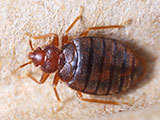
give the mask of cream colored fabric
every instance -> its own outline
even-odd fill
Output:
[[[92,119],[100,119],[135,120],[139,119],[144,120],[151,119],[158,120],[160,116],[160,73],[160,0],[86,0],[82,1],[74,0],[1,0],[0,3],[0,119],[7,120],[65,120],[70,120],[83,119],[87,120]],[[33,35],[47,34],[53,32],[59,35],[60,39],[67,28],[79,14],[79,6],[84,6],[83,18],[76,24],[69,34],[71,39],[72,38],[79,36],[82,31],[88,27],[95,26],[122,24],[128,20],[132,20],[124,27],[126,28],[90,32],[90,35],[103,36],[117,39],[128,44],[138,53],[145,58],[148,64],[148,72],[146,77],[143,82],[142,82],[134,88],[122,94],[113,96],[100,97],[84,95],[85,97],[102,99],[107,100],[112,100],[122,102],[122,101],[131,103],[131,106],[123,105],[109,105],[84,102],[78,99],[74,91],[69,88],[64,84],[59,84],[57,88],[62,102],[58,103],[52,88],[52,81],[55,74],[51,75],[44,85],[38,85],[25,75],[30,71],[38,80],[41,75],[41,71],[32,65],[29,65],[15,73],[14,70],[22,64],[28,61],[27,55],[30,50],[28,42],[30,38],[24,34],[27,32]],[[34,47],[43,46],[51,40],[45,39],[47,40],[37,40],[33,41]]]

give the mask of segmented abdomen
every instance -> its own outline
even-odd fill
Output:
[[[82,37],[84,38],[79,38],[75,39],[70,43],[63,48],[63,56],[67,53],[70,52],[71,55],[73,59],[68,62],[65,60],[64,65],[68,66],[64,70],[63,66],[59,71],[59,76],[63,79],[61,80],[67,81],[67,85],[72,88],[81,92],[90,94],[101,95],[115,94],[125,90],[138,81],[143,75],[144,71],[144,67],[142,61],[129,49],[123,44],[115,40],[109,39],[110,38],[94,37]],[[67,55],[65,58],[62,59],[67,59]],[[67,75],[67,72],[71,74]],[[64,80],[64,79],[68,79],[69,80]],[[67,52],[67,48],[69,51]],[[63,67],[63,72],[62,70]],[[63,77],[66,76],[65,78]]]

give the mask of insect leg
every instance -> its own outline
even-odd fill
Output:
[[[104,26],[90,27],[88,28],[82,32],[81,37],[87,36],[90,30],[98,30],[103,29],[116,28],[121,28],[125,26],[119,25],[112,25],[110,26]]]
[[[84,7],[82,5],[80,8],[80,14],[73,22],[66,31],[65,34],[69,34],[68,33],[73,27],[82,16],[82,14]]]
[[[63,35],[62,42],[62,46],[63,48],[64,44],[68,42],[68,34],[64,34],[66,35]]]
[[[58,35],[56,33],[49,33],[49,34],[39,35],[39,36],[32,36],[32,35],[30,35],[29,33],[26,33],[26,35],[34,39],[37,40],[37,39],[42,39],[47,37],[53,37],[53,41],[52,42],[53,45],[55,45],[55,46],[59,46],[59,38],[58,38]],[[30,42],[30,46],[31,46],[31,42]],[[32,41],[30,40],[30,41]],[[54,37],[53,36],[54,36]],[[32,48],[31,49],[32,49]]]
[[[46,81],[49,76],[49,74],[47,73],[43,73],[41,77],[40,81],[39,81],[35,78],[29,73],[28,72],[27,76],[32,79],[32,80],[38,84],[42,84]]]
[[[84,9],[82,5],[80,8],[80,14],[73,22],[68,28],[66,31],[64,36],[63,37],[62,42],[62,46],[64,46],[64,44],[68,42],[68,33],[73,27],[82,16],[83,9]]]
[[[55,93],[57,100],[60,101],[60,100],[56,87],[58,83],[59,79],[58,72],[56,72],[53,82],[53,89]]]
[[[107,101],[103,100],[91,99],[83,98],[83,96],[81,92],[77,91],[77,96],[82,100],[88,102],[93,102],[98,103],[109,104],[116,105],[123,104],[130,105],[127,103],[123,102],[121,103],[113,101]]]

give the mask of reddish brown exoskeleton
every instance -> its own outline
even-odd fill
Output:
[[[27,75],[34,81],[39,84],[43,84],[46,80],[50,74],[56,72],[55,77],[53,83],[53,87],[57,98],[60,102],[60,99],[56,89],[59,80],[66,83],[69,87],[75,90],[80,98],[85,101],[92,102],[111,104],[120,104],[117,102],[109,101],[83,98],[82,93],[97,95],[103,95],[116,94],[126,90],[142,79],[144,75],[145,71],[145,64],[142,59],[142,58],[138,56],[131,51],[126,45],[121,43],[116,40],[108,38],[98,37],[88,37],[87,35],[90,30],[95,30],[113,28],[122,28],[122,25],[118,25],[95,27],[91,27],[85,30],[81,35],[81,36],[68,42],[68,33],[78,20],[81,18],[82,12],[69,27],[65,33],[62,40],[62,48],[60,49],[58,48],[59,44],[58,35],[54,33],[33,37],[33,39],[40,39],[48,37],[54,36],[52,43],[44,47],[43,49],[39,47],[37,49],[33,49],[31,40],[29,41],[32,52],[29,53],[28,57],[31,61],[19,67],[21,68],[29,64],[33,63],[36,67],[40,66],[40,68],[43,72],[40,82],[30,74]]]

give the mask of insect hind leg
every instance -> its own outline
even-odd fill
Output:
[[[117,102],[113,101],[109,101],[103,100],[92,99],[84,98],[81,92],[77,91],[77,96],[83,101],[90,102],[101,103],[106,104],[117,105],[124,104],[129,105],[129,103],[122,102],[122,103]]]
[[[84,37],[88,35],[89,31],[94,30],[108,29],[109,29],[113,28],[111,29],[116,28],[122,28],[126,26],[127,25],[132,22],[132,19],[128,19],[128,20],[123,22],[122,24],[118,25],[102,26],[90,27],[83,31],[81,35],[79,36]]]
[[[110,26],[100,26],[94,27],[90,27],[83,31],[81,35],[79,36],[83,37],[87,36],[89,32],[89,31],[94,30],[108,29],[111,28],[122,28],[124,26],[120,25],[112,25]]]

